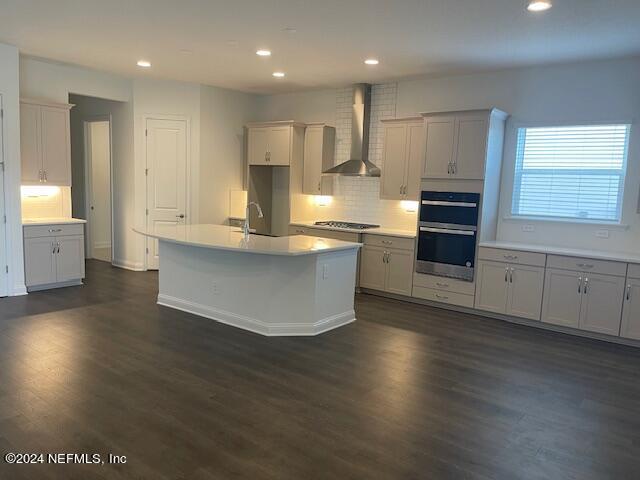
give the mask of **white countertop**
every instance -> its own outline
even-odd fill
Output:
[[[371,234],[391,236],[405,238],[416,238],[416,232],[414,231],[387,228],[383,226],[377,228],[361,229],[340,228],[328,226],[316,225],[314,221],[298,221],[296,222],[291,222],[290,225],[304,227],[337,231],[362,234]]]
[[[70,218],[64,217],[59,218],[23,218],[21,223],[25,226],[31,225],[35,226],[40,225],[52,225],[75,224],[83,224],[87,221],[83,219]]]
[[[242,231],[237,227],[206,224],[195,224],[193,225],[157,226],[154,230],[134,229],[137,233],[164,241],[185,245],[221,250],[238,251],[257,254],[287,256],[295,256],[355,249],[360,248],[361,244],[357,243],[301,235],[297,236],[277,237],[272,237],[252,234],[245,243]]]
[[[511,250],[517,250],[529,252],[576,257],[583,257],[598,260],[605,260],[632,263],[640,263],[640,252],[633,253],[629,252],[613,252],[596,250],[580,249],[542,245],[529,244],[499,241],[485,241],[479,243],[479,247],[484,247]]]

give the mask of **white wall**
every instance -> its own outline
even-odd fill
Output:
[[[26,293],[24,277],[23,248],[20,197],[20,177],[21,173],[20,162],[19,121],[19,55],[16,47],[0,44],[0,93],[2,97],[4,116],[2,123],[3,132],[3,145],[5,168],[4,181],[5,207],[7,216],[6,235],[6,242],[7,260],[9,264],[8,289],[10,295],[17,295]]]
[[[624,202],[623,223],[626,227],[610,227],[610,239],[602,239],[594,235],[602,226],[544,222],[505,220],[509,213],[515,154],[514,142],[516,125],[529,122],[541,123],[624,122],[636,121],[640,115],[640,58],[616,60],[510,70],[481,74],[435,78],[416,78],[397,82],[395,113],[398,117],[413,115],[420,112],[474,109],[497,107],[512,115],[508,122],[502,182],[500,222],[497,236],[502,240],[623,251],[637,251],[640,247],[640,217],[636,212],[640,182],[640,126],[633,124]],[[334,106],[332,113],[329,104],[339,102],[343,89],[268,96],[260,100],[259,120],[294,119],[300,121],[323,121],[340,124],[344,113]],[[351,201],[356,203],[356,208],[345,209],[351,214],[368,209],[367,220],[385,222],[389,218],[401,219],[401,211],[392,214],[393,208],[378,198],[375,182],[364,178],[364,182],[342,183],[343,189],[335,199],[331,213],[343,211],[338,205]],[[535,232],[522,232],[523,223],[535,225]],[[358,199],[366,198],[366,206]]]
[[[244,144],[244,125],[255,118],[257,96],[214,87],[201,86],[201,145],[200,192],[200,223],[224,224],[230,212],[230,190],[241,190],[243,186]]]

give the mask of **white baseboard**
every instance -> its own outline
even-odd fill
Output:
[[[26,295],[28,294],[26,286],[23,282],[22,284],[18,284],[14,286],[13,290],[10,292],[8,292],[9,296],[21,296]]]
[[[124,269],[132,271],[145,271],[143,263],[137,262],[132,262],[125,260],[118,259],[114,259],[112,263],[113,266]]]
[[[266,336],[314,336],[350,323],[356,320],[354,310],[322,319],[312,324],[298,323],[279,323],[273,324],[263,322],[257,319],[239,315],[234,313],[208,306],[180,299],[168,295],[158,294],[158,304],[164,306],[211,319],[229,325]]]
[[[50,284],[40,285],[28,287],[28,292],[35,292],[44,290],[48,290],[75,286],[79,286],[83,285],[82,279],[77,280],[73,280],[69,281]]]

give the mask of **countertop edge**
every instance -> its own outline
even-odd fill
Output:
[[[44,218],[35,220],[23,219],[22,222],[22,226],[35,226],[58,225],[66,225],[81,224],[85,224],[88,222],[83,219],[70,218],[66,219],[62,218],[56,218],[48,219]]]
[[[479,243],[479,247],[500,249],[507,250],[518,250],[527,252],[551,255],[557,255],[573,257],[582,257],[597,260],[609,261],[625,263],[640,263],[640,254],[636,254],[628,252],[607,252],[603,251],[554,246],[525,244],[521,244],[514,242],[485,241]]]

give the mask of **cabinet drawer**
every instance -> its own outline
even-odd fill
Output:
[[[424,274],[414,274],[414,284],[415,286],[438,290],[463,294],[468,295],[474,295],[475,289],[475,282],[469,282],[443,277]]]
[[[414,285],[412,297],[443,303],[465,307],[472,308],[474,307],[474,295],[468,295],[452,292],[446,292],[439,290],[417,286]]]
[[[622,276],[626,275],[627,264],[619,262],[595,260],[587,258],[573,257],[553,255],[549,255],[547,264],[548,268],[552,268],[566,270],[581,272],[588,272],[609,275]]]
[[[628,273],[627,275],[629,278],[640,279],[640,264],[629,264],[628,269]]]
[[[479,247],[479,259],[491,261],[506,262],[506,263],[536,266],[544,267],[546,262],[546,256],[545,254],[514,250],[508,250],[484,247]]]
[[[57,225],[46,225],[24,226],[24,237],[27,238],[54,237],[60,236],[83,235],[84,233],[84,224],[59,224]]]
[[[405,250],[414,250],[415,240],[411,238],[404,238],[371,234],[364,234],[364,243],[368,245]]]

